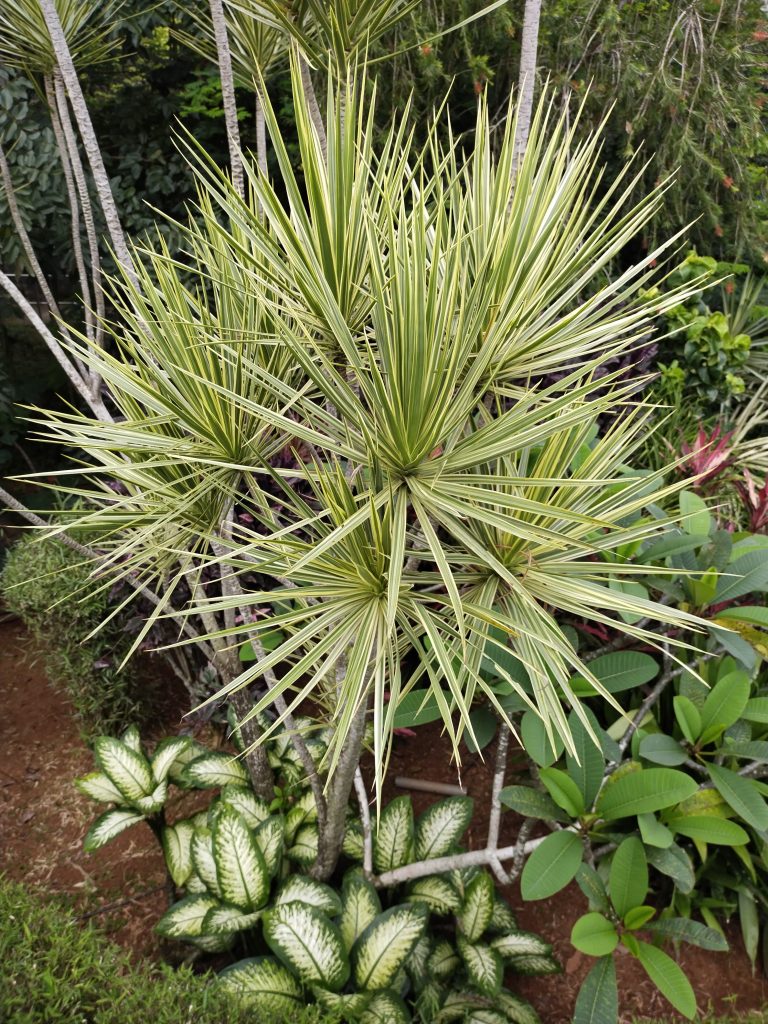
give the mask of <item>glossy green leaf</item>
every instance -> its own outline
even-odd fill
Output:
[[[583,850],[581,841],[574,833],[563,830],[547,836],[540,845],[533,850],[527,860],[521,876],[521,892],[525,900],[534,900],[545,899],[564,888],[575,876],[582,862]]]
[[[660,949],[644,942],[638,942],[638,958],[650,978],[670,1004],[685,1017],[692,1019],[696,1013],[696,999],[690,983],[681,969],[674,960]]]
[[[599,959],[592,968],[582,984],[577,997],[572,1024],[616,1024],[618,1017],[618,991],[614,961],[612,956],[608,955]]]
[[[600,957],[611,954],[618,944],[618,935],[615,927],[612,922],[599,913],[591,912],[581,916],[575,923],[572,930],[570,941],[575,948],[591,956]]]
[[[684,773],[673,769],[651,768],[626,774],[618,778],[609,778],[597,799],[596,810],[605,820],[611,821],[630,816],[657,811],[672,806],[693,795],[698,788],[696,781]]]

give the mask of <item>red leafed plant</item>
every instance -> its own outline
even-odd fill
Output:
[[[749,530],[753,533],[767,532],[768,528],[768,479],[759,490],[748,469],[744,469],[745,480],[737,483],[736,488],[742,500],[749,517]]]
[[[721,433],[721,426],[717,425],[709,436],[704,428],[700,427],[693,443],[682,442],[681,452],[684,459],[677,468],[679,473],[693,478],[693,487],[697,490],[706,490],[728,470],[733,466],[733,459],[730,443],[732,432]]]

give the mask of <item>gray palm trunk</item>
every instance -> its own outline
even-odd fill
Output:
[[[232,181],[239,194],[244,197],[245,193],[244,174],[237,114],[237,107],[231,53],[229,44],[223,0],[209,0],[209,4],[216,45],[226,129],[230,158]]]
[[[517,124],[513,160],[513,169],[517,168],[525,150],[530,130],[535,84],[538,47],[538,40],[541,9],[541,0],[526,0],[524,12],[518,82]]]

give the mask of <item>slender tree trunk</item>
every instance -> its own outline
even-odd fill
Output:
[[[133,282],[137,281],[102,156],[84,96],[55,5],[53,0],[38,0],[51,38],[58,64],[74,113],[89,162],[109,233],[116,256]]]
[[[9,166],[4,151],[0,145],[0,177],[2,181],[11,218],[24,251],[27,263],[35,278],[51,313],[60,321],[61,329],[65,336],[69,337],[68,331],[49,285],[38,260],[22,217],[18,204]]]
[[[539,27],[542,0],[526,0],[525,5],[522,33],[518,85],[517,123],[513,161],[513,172],[517,169],[526,147],[530,129],[536,73]]]
[[[313,85],[310,68],[304,56],[300,54],[299,60],[301,80],[304,94],[308,105],[310,115],[321,145],[321,149],[324,159],[327,159],[327,140],[324,121]]]
[[[61,345],[11,279],[0,270],[0,286],[21,310],[62,367],[78,393],[90,407],[98,419],[108,423],[113,421],[100,396],[92,394],[90,389],[66,354]]]
[[[46,75],[44,81],[46,95],[51,121],[63,172],[70,211],[70,224],[73,249],[73,256],[78,276],[84,310],[84,318],[87,335],[89,328],[89,319],[87,313],[90,303],[90,293],[82,245],[80,226],[80,209],[71,165],[63,129],[58,113],[54,84],[52,75]],[[78,366],[83,377],[87,376],[87,369],[78,359]]]
[[[268,173],[267,154],[267,143],[265,117],[263,104],[261,96],[257,88],[255,106],[256,144],[257,163],[259,168],[264,175]]]
[[[227,136],[230,156],[232,180],[234,185],[241,197],[245,198],[245,185],[237,113],[237,107],[233,72],[223,0],[208,0],[213,26],[216,45]]]
[[[96,318],[95,322],[91,310],[86,310],[93,326],[93,337],[97,345],[102,345],[104,337],[103,322],[105,311],[101,264],[93,207],[73,125],[70,117],[66,92],[60,74],[54,73],[54,84],[58,111],[78,192],[85,225],[89,248],[90,270],[96,307]],[[101,384],[99,376],[93,376],[92,385],[96,390]]]

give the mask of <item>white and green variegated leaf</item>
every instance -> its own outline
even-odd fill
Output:
[[[119,740],[109,737],[99,737],[94,744],[94,754],[99,767],[105,773],[128,802],[132,803],[141,798],[151,795],[155,787],[149,763],[143,755]]]
[[[275,899],[275,905],[292,902],[297,902],[312,906],[325,913],[330,917],[334,917],[340,913],[342,908],[341,900],[337,894],[330,886],[309,877],[301,875],[292,875],[280,888]]]
[[[397,992],[391,991],[376,992],[364,1012],[359,1019],[359,1024],[409,1024],[411,1017],[404,1002]]]
[[[464,1018],[465,1024],[508,1024],[507,1017],[502,1013],[490,1007],[476,1008]]]
[[[198,936],[188,938],[184,940],[208,954],[213,954],[225,952],[231,949],[235,940],[235,932],[219,932],[221,933],[202,934]]]
[[[434,978],[429,978],[425,984],[419,989],[415,1002],[415,1009],[418,1019],[425,1021],[434,1021],[445,998],[446,992],[445,985]],[[461,962],[457,959],[457,964]]]
[[[469,942],[464,936],[459,934],[457,938],[457,947],[464,964],[471,986],[486,995],[491,996],[496,995],[501,989],[503,973],[503,963],[499,954],[489,946],[485,944]]]
[[[289,1019],[305,1005],[301,985],[290,971],[273,957],[258,957],[240,961],[225,969],[217,978],[217,986],[237,997],[239,1001],[262,1012],[267,1018]]]
[[[264,800],[256,796],[248,786],[231,784],[223,787],[220,796],[220,801],[234,808],[244,819],[251,828],[255,828],[270,818],[270,811],[268,803]]]
[[[197,828],[193,836],[191,846],[193,865],[197,874],[204,883],[209,892],[221,898],[221,891],[219,883],[216,864],[213,853],[212,834],[208,828]]]
[[[508,958],[507,962],[509,967],[518,973],[526,975],[544,975],[558,973],[562,969],[557,961],[551,956],[529,955],[524,955]]]
[[[205,883],[195,870],[193,870],[188,879],[185,885],[187,893],[192,894],[208,893],[209,891]]]
[[[351,860],[362,862],[364,858],[364,837],[361,825],[355,821],[351,820],[346,823],[342,848],[344,854]]]
[[[425,931],[428,918],[427,908],[419,905],[400,905],[391,908],[375,918],[354,944],[351,954],[356,987],[368,990],[379,990],[389,988]]]
[[[204,754],[208,753],[207,748],[191,737],[189,744],[182,750],[177,755],[173,761],[169,766],[167,775],[169,782],[182,788],[190,788],[191,786],[185,775],[186,766],[191,762]]]
[[[474,992],[458,990],[451,990],[446,996],[441,1009],[434,1019],[433,1024],[448,1024],[455,1021],[465,1021],[470,1014],[487,1007],[491,1004],[488,998]]]
[[[319,840],[318,828],[314,825],[310,824],[301,827],[296,834],[293,844],[287,852],[288,857],[303,866],[307,866],[313,863],[317,857]]]
[[[333,992],[319,986],[312,986],[312,993],[317,1003],[330,1014],[344,1021],[351,1020],[357,1020],[367,1007],[373,998],[373,993],[361,993],[341,994]]]
[[[342,905],[339,926],[345,948],[349,952],[359,937],[382,910],[379,896],[374,886],[355,869],[348,871],[343,881],[341,901]]]
[[[508,903],[497,893],[495,893],[492,915],[488,928],[489,931],[496,932],[508,932],[516,929],[517,923],[516,919]]]
[[[462,903],[461,898],[447,877],[436,875],[415,880],[408,888],[407,899],[412,902],[421,902],[428,906],[433,913],[439,916],[445,916],[459,911]]]
[[[448,979],[452,977],[460,965],[460,959],[456,951],[449,941],[441,938],[436,944],[428,961],[428,970],[436,979]]]
[[[417,860],[431,859],[449,854],[460,840],[471,821],[473,810],[473,800],[469,797],[450,797],[432,805],[420,816],[416,825],[415,854]]]
[[[284,846],[284,826],[282,817],[275,815],[264,821],[256,827],[253,833],[255,841],[261,852],[269,875],[274,878],[280,867]]]
[[[157,813],[164,806],[168,793],[168,784],[167,779],[160,782],[149,796],[140,798],[134,801],[134,805],[141,813],[149,816]]]
[[[374,836],[373,849],[374,866],[377,872],[382,873],[404,866],[413,858],[414,826],[413,809],[410,797],[403,796],[393,799],[383,810]]]
[[[209,911],[218,905],[217,899],[209,894],[193,894],[185,897],[171,906],[160,919],[156,927],[158,933],[170,938],[191,938],[201,936],[203,928],[203,923]]]
[[[213,853],[222,900],[249,911],[257,910],[265,904],[269,896],[270,878],[264,859],[253,835],[245,821],[234,809],[224,805],[213,827]]]
[[[495,998],[495,1003],[498,1009],[502,1011],[508,1020],[514,1024],[540,1024],[540,1018],[535,1010],[528,1001],[511,993],[505,988]]]
[[[182,820],[171,826],[165,826],[162,831],[161,840],[167,869],[177,887],[185,886],[193,871],[192,850],[192,839],[195,831],[191,821]]]
[[[428,961],[433,949],[433,939],[427,934],[423,934],[409,956],[405,968],[408,976],[418,991],[428,980]],[[395,988],[400,987],[395,984]]]
[[[302,982],[308,985],[318,985],[332,991],[339,991],[347,981],[350,972],[349,961],[339,930],[320,910],[300,903],[287,903],[276,907],[265,915],[264,936],[271,949],[282,962],[298,975]]]
[[[492,939],[489,945],[504,959],[511,957],[525,955],[547,956],[551,954],[552,947],[536,934],[522,931],[514,931]]]
[[[155,749],[150,759],[151,770],[156,783],[161,783],[167,779],[170,769],[174,762],[192,746],[192,738],[187,736],[165,738]]]
[[[205,916],[202,926],[202,932],[215,934],[224,933],[233,933],[243,931],[255,927],[263,916],[263,911],[251,912],[246,912],[235,906],[227,904],[220,904],[211,908]]]
[[[94,772],[74,781],[75,785],[80,792],[92,799],[105,803],[125,804],[125,798],[118,788],[112,783],[107,775],[102,772]]]
[[[108,811],[95,820],[89,829],[85,837],[83,847],[86,852],[93,852],[112,840],[121,833],[144,819],[142,815],[132,810],[120,808]]]
[[[143,756],[144,752],[142,747],[140,731],[135,724],[125,729],[119,740],[135,752]]]
[[[214,752],[207,752],[188,763],[184,768],[183,775],[189,785],[199,788],[211,788],[233,784],[245,784],[248,780],[247,772],[242,762],[229,754]]]
[[[307,822],[307,813],[304,807],[297,806],[293,806],[288,811],[285,817],[285,833],[287,842],[291,844],[299,829]]]
[[[493,913],[495,890],[492,878],[487,872],[481,870],[466,887],[463,904],[457,918],[460,929],[465,937],[471,942],[477,941],[483,934],[490,924]]]

